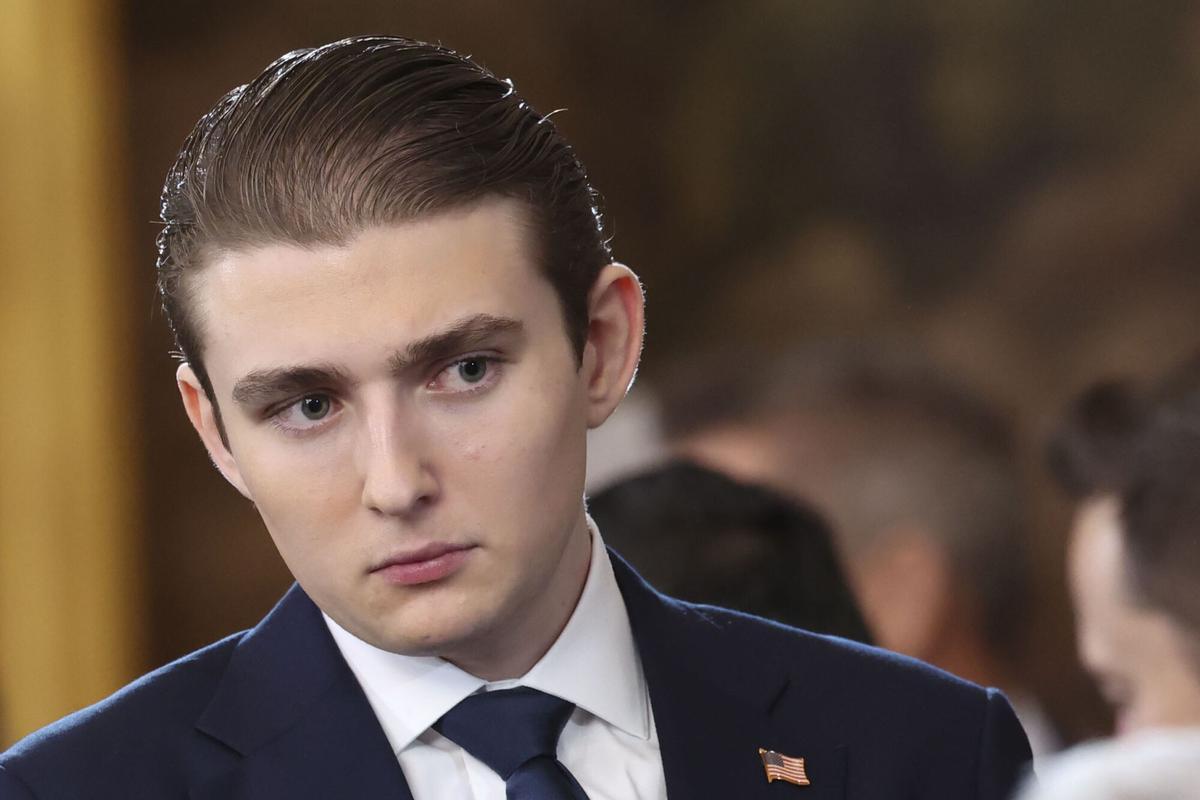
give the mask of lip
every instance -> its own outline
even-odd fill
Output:
[[[469,545],[438,544],[434,543],[390,558],[371,570],[372,574],[378,575],[390,583],[401,585],[417,585],[435,582],[447,578],[459,570],[474,547]]]

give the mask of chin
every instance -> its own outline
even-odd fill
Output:
[[[370,642],[379,648],[402,655],[446,657],[454,653],[471,649],[471,644],[476,638],[474,630],[469,625],[467,630],[458,629],[458,626],[440,626],[435,630],[399,630],[393,629],[374,632],[378,635]]]

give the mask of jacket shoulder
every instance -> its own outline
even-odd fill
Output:
[[[974,701],[981,710],[987,696],[984,689],[915,659],[838,637],[811,632],[738,611],[676,599],[656,591],[617,554],[609,552],[637,636],[640,628],[639,646],[664,654],[683,652],[702,660],[713,677],[721,684],[755,686],[770,683],[781,670],[797,683],[816,688],[833,698],[844,692],[859,698],[880,695],[887,698],[900,696],[945,698],[951,702]],[[657,642],[668,643],[661,649]]]
[[[800,683],[819,687],[823,698],[840,704],[852,718],[856,709],[870,710],[872,715],[888,708],[900,713],[919,710],[925,715],[940,709],[971,709],[982,718],[990,694],[998,694],[924,662],[876,647],[834,636],[815,633],[739,612],[710,606],[679,603],[718,633],[722,650],[741,654],[754,663],[782,669]]]
[[[244,633],[239,633],[198,650],[139,678],[98,703],[75,712],[21,740],[0,755],[0,768],[13,778],[32,787],[63,785],[63,781],[100,778],[128,768],[132,764],[156,763],[165,767],[173,750],[185,751],[184,743],[208,738],[196,731],[194,725],[211,698],[232,653]]]
[[[774,699],[775,710],[785,725],[796,724],[825,740],[853,744],[861,776],[895,775],[905,784],[920,788],[916,796],[985,798],[992,800],[1008,797],[1027,771],[1032,759],[1028,742],[1006,698],[997,689],[987,689],[912,658],[848,640],[804,631],[736,612],[704,606],[692,606],[687,610],[719,634],[722,650],[742,653],[738,660],[750,666],[727,665],[733,671],[721,677],[744,682],[781,669],[788,677],[786,692]]]

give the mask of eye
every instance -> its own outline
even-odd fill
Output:
[[[456,365],[459,377],[465,382],[471,384],[477,383],[485,377],[488,371],[488,360],[476,357],[463,360]]]
[[[330,424],[340,408],[334,397],[330,394],[314,393],[300,397],[270,414],[269,421],[276,427],[289,434],[299,434],[311,432]]]
[[[434,392],[445,394],[468,394],[485,390],[492,386],[499,378],[501,362],[497,357],[481,355],[473,355],[461,358],[448,364],[437,373],[426,387]]]
[[[299,403],[299,409],[302,415],[307,419],[313,421],[318,421],[326,417],[331,409],[332,405],[329,397],[325,395],[311,395],[303,397]]]

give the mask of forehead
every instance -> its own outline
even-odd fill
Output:
[[[1109,496],[1086,499],[1077,510],[1072,529],[1070,552],[1070,569],[1072,584],[1078,603],[1087,606],[1098,603],[1115,604],[1124,600],[1123,551],[1119,504],[1116,498]]]
[[[1116,659],[1127,659],[1135,654],[1130,651],[1144,621],[1145,612],[1138,607],[1129,594],[1126,582],[1119,504],[1115,498],[1105,496],[1086,500],[1078,509],[1072,531],[1070,554],[1070,577],[1077,618],[1080,649],[1085,661],[1095,666],[1108,665]]]
[[[343,245],[302,246],[280,243],[219,253],[192,279],[191,296],[210,374],[246,367],[266,367],[323,360],[341,361],[375,348],[390,350],[471,313],[523,318],[543,314],[547,305],[557,313],[556,297],[537,265],[525,208],[514,200],[496,199],[397,225],[368,228]]]

